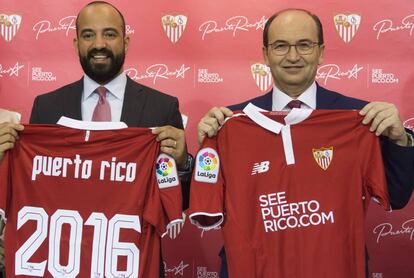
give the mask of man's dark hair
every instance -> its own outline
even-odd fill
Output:
[[[318,16],[306,10],[302,9],[285,9],[274,14],[269,18],[265,25],[263,33],[263,47],[267,47],[269,43],[268,38],[268,32],[271,24],[276,17],[282,13],[288,11],[302,11],[309,15],[314,21],[317,27],[318,43],[320,45],[324,44],[323,31],[323,29],[322,24]]]
[[[84,7],[84,8],[90,6],[99,4],[103,4],[108,5],[115,9],[121,18],[122,24],[123,35],[125,36],[126,32],[126,26],[124,17],[122,14],[115,6],[108,2],[104,1],[94,1],[89,3]],[[80,12],[79,12],[76,19],[76,30],[78,36],[79,34],[78,35],[79,26],[79,16]],[[83,8],[81,9],[83,10]]]

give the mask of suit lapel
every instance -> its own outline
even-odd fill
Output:
[[[272,110],[272,89],[271,91],[253,100],[252,103],[257,106],[265,110],[270,111]]]
[[[74,119],[81,120],[82,120],[81,110],[81,106],[83,87],[83,77],[82,79],[74,83],[69,87],[68,86],[67,90],[62,99],[63,103],[63,115]]]
[[[317,84],[316,101],[316,108],[319,109],[332,109],[334,108],[337,97],[337,96],[328,92],[327,90]]]
[[[133,81],[127,76],[127,81],[124,98],[122,111],[121,116],[121,121],[126,123],[130,127],[137,127],[141,125],[142,112],[144,108],[146,95],[142,93],[143,87],[137,83]]]

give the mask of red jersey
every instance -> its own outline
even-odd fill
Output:
[[[50,277],[158,277],[160,253],[160,238],[169,223],[181,221],[182,215],[181,189],[173,159],[165,154],[159,154],[159,146],[150,130],[145,128],[129,128],[117,130],[82,130],[50,125],[26,125],[13,149],[7,152],[0,166],[0,211],[7,220],[5,235],[6,259],[7,276]]]
[[[191,188],[189,213],[191,222],[206,230],[222,224],[229,273],[229,277],[295,277],[310,277],[365,278],[364,225],[364,216],[370,196],[376,197],[384,208],[389,209],[389,200],[378,138],[363,125],[357,111],[310,110],[294,109],[286,116],[271,112],[260,113],[253,109],[247,109],[246,113],[230,119],[226,122],[216,137],[204,141],[201,149],[198,153]]]

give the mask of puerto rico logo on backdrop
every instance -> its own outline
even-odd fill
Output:
[[[167,36],[170,40],[172,43],[176,43],[181,37],[186,27],[187,21],[187,17],[183,15],[178,15],[174,16],[170,15],[166,15],[162,17],[162,22],[163,28]]]
[[[168,155],[164,154],[160,154],[157,159],[156,168],[156,174],[159,187],[160,188],[166,188],[179,185],[178,181],[177,168],[174,159]]]
[[[1,36],[6,40],[4,41],[10,42],[16,34],[21,24],[22,18],[21,16],[15,14],[9,15],[4,14],[0,14],[0,32]]]
[[[264,92],[269,90],[269,89],[272,85],[272,80],[273,82],[272,75],[270,69],[267,65],[259,63],[254,63],[256,64],[251,65],[251,71],[253,78],[255,81],[260,90]]]
[[[216,183],[218,178],[219,164],[219,158],[217,153],[214,149],[210,148],[203,148],[198,152],[196,160],[195,179],[197,181],[211,183]]]
[[[324,170],[328,170],[327,169],[330,165],[332,161],[333,155],[333,147],[330,147],[328,148],[312,149],[313,156],[318,165]]]
[[[334,16],[334,21],[335,27],[339,35],[344,41],[346,43],[348,43],[353,39],[357,32],[361,22],[361,16],[357,14],[350,14],[348,15],[344,14],[338,14]]]

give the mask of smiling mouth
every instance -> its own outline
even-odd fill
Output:
[[[106,55],[92,55],[90,59],[91,62],[95,64],[106,64],[110,63],[110,57]]]
[[[286,66],[288,67],[283,67],[284,69],[285,70],[289,72],[296,72],[302,69],[304,67],[302,66]]]

